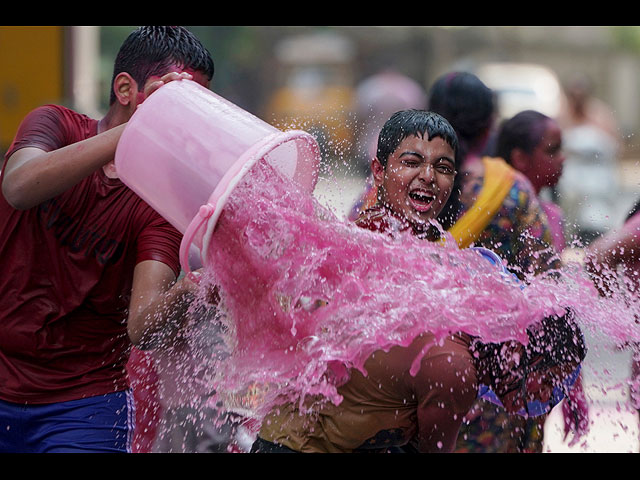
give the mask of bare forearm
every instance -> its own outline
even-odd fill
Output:
[[[143,350],[153,349],[170,341],[181,328],[187,316],[187,311],[195,296],[193,286],[180,281],[165,293],[158,297],[135,315],[130,316],[128,323],[128,331],[130,339],[134,345]]]
[[[14,208],[21,209],[31,208],[67,190],[84,178],[114,159],[117,143],[126,124],[123,124],[93,137],[48,153],[35,148],[27,148],[19,150],[6,161],[2,190],[6,199]]]
[[[614,230],[597,239],[586,248],[587,256],[592,263],[600,263],[605,265],[612,266],[622,263],[635,262],[640,259],[640,215],[637,215],[632,218],[618,230]]]

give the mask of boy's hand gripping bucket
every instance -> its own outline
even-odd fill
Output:
[[[315,138],[306,132],[298,130],[282,132],[193,81],[179,80],[162,86],[140,105],[123,132],[116,151],[115,166],[122,181],[180,231],[184,234],[180,250],[180,262],[185,272],[205,264],[209,239],[227,199],[235,186],[249,169],[259,160],[264,159],[289,178],[311,193],[316,185],[320,152]]]

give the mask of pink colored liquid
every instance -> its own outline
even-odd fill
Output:
[[[532,277],[524,290],[474,250],[459,250],[449,241],[446,246],[420,240],[407,233],[396,238],[368,231],[338,219],[312,196],[301,191],[262,162],[250,172],[232,194],[220,218],[208,252],[207,276],[219,286],[225,314],[228,357],[218,359],[211,379],[221,399],[245,392],[258,384],[264,397],[254,413],[258,418],[279,401],[301,401],[307,395],[321,394],[337,404],[341,400],[336,388],[347,379],[350,367],[364,371],[364,362],[374,351],[409,344],[420,334],[429,330],[439,338],[460,330],[492,343],[512,339],[527,342],[525,329],[549,314],[563,314],[565,306],[573,309],[583,328],[596,330],[621,343],[640,340],[640,331],[633,318],[638,309],[636,297],[627,295],[627,303],[617,298],[601,298],[588,277],[578,267],[559,271],[557,280],[548,276]]]

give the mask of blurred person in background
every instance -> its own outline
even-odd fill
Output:
[[[596,239],[584,249],[584,261],[587,270],[591,275],[601,294],[607,296],[613,291],[621,291],[630,297],[627,301],[637,302],[640,285],[640,200],[638,200],[627,216],[623,225]],[[629,346],[632,350],[633,354],[629,387],[632,407],[636,409],[640,419],[640,345],[636,344]],[[640,318],[636,318],[636,322],[640,322]]]
[[[561,111],[558,117],[558,122],[563,130],[568,130],[579,127],[590,126],[595,128],[607,134],[616,144],[620,144],[620,132],[618,123],[612,109],[606,103],[595,96],[593,83],[587,75],[579,73],[573,76],[567,83],[565,87],[566,105]]]
[[[565,85],[566,103],[556,118],[562,130],[564,147],[566,158],[563,175],[556,189],[558,201],[562,207],[566,218],[566,232],[570,241],[583,246],[613,227],[612,218],[615,218],[617,208],[618,164],[622,148],[621,136],[618,123],[613,111],[607,104],[594,96],[594,84],[585,74],[577,74]]]
[[[549,221],[553,234],[553,242],[557,252],[562,252],[566,246],[563,217],[560,207],[552,201],[542,199],[543,190],[555,188],[561,176],[565,156],[562,150],[562,131],[556,120],[534,110],[526,110],[503,122],[496,136],[494,155],[503,159],[526,176],[532,184]]]
[[[395,112],[407,109],[424,109],[426,105],[426,93],[420,84],[408,76],[403,74],[395,67],[389,66],[380,70],[376,73],[363,79],[356,87],[356,111],[361,127],[361,134],[357,140],[359,148],[363,151],[363,170],[369,173],[371,158],[375,157],[377,146],[377,136],[386,120]]]
[[[551,189],[555,187],[562,173],[562,168],[565,157],[562,151],[562,132],[556,120],[534,110],[526,110],[502,122],[496,136],[494,156],[504,159],[528,178],[539,196],[546,189]],[[571,442],[576,442],[587,433],[589,424],[587,403],[582,386],[580,375],[563,406],[565,437],[572,431],[576,434]],[[566,247],[562,209],[555,203],[540,198],[540,203],[546,214],[553,236],[553,243],[557,252],[561,253]]]
[[[488,141],[494,129],[495,111],[495,99],[492,91],[474,74],[463,72],[452,72],[442,76],[435,81],[429,93],[428,108],[446,118],[456,130],[461,146],[457,169],[460,173],[448,204],[438,218],[442,225],[453,234],[460,246],[479,245],[494,251],[507,261],[507,265],[520,279],[526,279],[526,275],[538,274],[560,265],[552,245],[552,237],[546,216],[541,206],[534,187],[526,176],[499,158],[493,158],[486,155]],[[478,200],[488,200],[483,206],[486,222],[484,226],[477,223],[470,225],[467,219],[477,212]]]
[[[434,82],[428,94],[428,108],[446,118],[457,132],[460,144],[460,152],[456,168],[459,172],[451,197],[438,219],[453,236],[462,249],[472,245],[488,248],[504,259],[507,267],[523,281],[530,275],[548,272],[560,267],[560,262],[553,245],[553,239],[546,215],[537,197],[535,188],[526,176],[509,165],[502,159],[485,156],[489,138],[493,131],[496,114],[495,95],[476,75],[465,72],[451,72],[443,75]],[[544,417],[531,419],[510,415],[503,409],[480,399],[464,420],[455,451],[462,452],[540,452],[542,448]]]

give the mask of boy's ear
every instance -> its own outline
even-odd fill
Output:
[[[371,163],[371,169],[374,180],[375,186],[382,186],[384,179],[385,169],[377,157],[374,157]]]
[[[130,74],[122,72],[115,77],[113,87],[116,98],[121,105],[126,106],[133,104],[135,105],[135,96],[137,93],[137,84]]]

